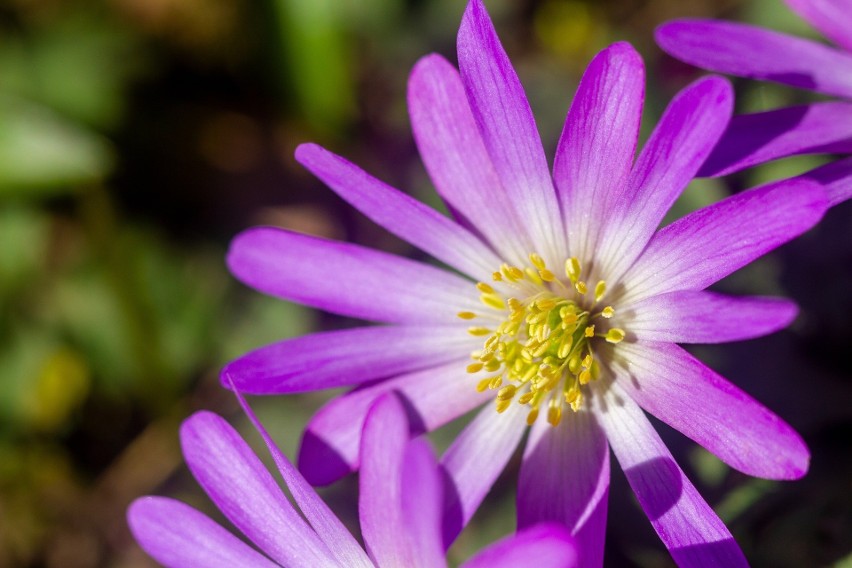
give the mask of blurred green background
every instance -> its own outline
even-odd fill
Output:
[[[350,325],[347,321],[261,296],[234,282],[222,262],[229,238],[248,225],[271,224],[411,255],[412,251],[353,211],[298,167],[291,155],[297,143],[316,140],[428,203],[437,204],[410,135],[405,106],[406,75],[419,56],[436,50],[454,61],[455,33],[465,4],[458,0],[5,0],[0,3],[0,567],[133,567],[154,565],[134,544],[124,522],[124,509],[133,498],[146,493],[171,494],[210,511],[210,505],[183,466],[177,439],[178,423],[195,409],[215,409],[249,432],[233,397],[218,386],[217,370],[228,360],[257,346],[310,331]],[[781,294],[793,297],[804,309],[793,329],[767,339],[694,351],[801,430],[814,452],[812,472],[803,482],[783,484],[747,478],[663,427],[663,435],[700,489],[729,525],[755,566],[852,566],[850,331],[852,324],[852,208],[837,207],[817,230],[719,285],[731,292]],[[645,129],[654,123],[672,94],[700,73],[663,55],[652,43],[653,26],[677,16],[716,16],[753,22],[805,35],[815,35],[777,0],[491,0],[486,3],[530,97],[547,148],[553,149],[580,74],[593,54],[615,40],[629,39],[646,57],[649,81]],[[666,567],[673,565],[614,465],[606,566]],[[485,543],[513,530],[515,460],[477,517],[450,552],[456,564]],[[676,206],[679,214],[766,179],[787,176],[820,163],[820,158],[797,158],[720,181],[698,180]],[[254,399],[254,405],[288,454],[293,457],[302,426],[327,395]],[[737,80],[740,110],[756,110],[806,100],[806,94]],[[322,492],[349,522],[355,523],[354,480],[348,479]],[[446,445],[457,425],[435,434],[438,447]]]

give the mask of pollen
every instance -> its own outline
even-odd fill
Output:
[[[583,268],[579,259],[572,257],[565,261],[564,276],[557,276],[538,253],[529,253],[529,266],[502,265],[492,275],[494,285],[480,282],[476,285],[481,301],[487,308],[485,313],[459,312],[458,317],[464,320],[487,319],[488,326],[475,325],[467,329],[471,335],[484,338],[482,349],[471,354],[473,361],[465,370],[471,374],[488,374],[476,382],[477,392],[496,391],[495,403],[498,413],[504,412],[514,403],[529,407],[527,423],[532,425],[542,413],[553,427],[560,424],[567,409],[575,412],[583,408],[585,388],[600,377],[600,366],[594,351],[595,345],[620,343],[627,336],[624,330],[609,324],[617,313],[612,305],[598,306],[609,290],[604,280],[598,280],[593,289],[581,278]]]

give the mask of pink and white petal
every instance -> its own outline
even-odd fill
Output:
[[[322,239],[275,228],[262,227],[247,230],[235,237],[228,252],[227,263],[230,270],[242,282],[264,293],[343,315],[370,320],[392,323],[444,324],[457,322],[456,312],[479,309],[472,284],[467,280],[443,270],[418,262],[356,245]]]
[[[819,102],[810,104],[735,116],[726,132],[700,171],[700,176],[721,176],[772,160],[793,155],[820,153],[851,153],[852,147],[852,103],[842,102]]]
[[[181,502],[169,498],[148,496],[135,500],[128,509],[127,517],[129,526],[134,537],[144,551],[160,564],[168,568],[231,568],[235,566],[250,568],[275,568],[279,566],[256,551],[204,514]]]
[[[488,240],[496,251],[508,262],[516,265],[525,262],[528,254],[535,247],[527,225],[511,202],[492,162],[475,121],[458,71],[440,55],[432,54],[421,59],[415,66],[410,76],[408,88],[408,106],[414,135],[420,154],[440,196],[451,208]]]
[[[676,291],[651,297],[632,305],[619,308],[619,316],[624,318],[624,326],[636,339],[677,343],[718,343],[755,338],[783,329],[795,319],[799,309],[794,303],[781,298],[759,297],[733,297],[707,291]]]
[[[659,536],[680,568],[713,568],[723,566],[727,568],[748,567],[747,561],[726,527],[697,491],[674,460],[642,411],[617,385],[613,384],[607,394],[607,403],[604,411],[600,413],[600,421],[612,448],[639,502]]]
[[[675,57],[696,66],[718,72],[756,79],[772,81],[792,86],[848,98],[852,97],[852,54],[809,40],[749,25],[715,20],[683,19],[668,22],[657,28],[655,36],[657,42],[663,50]]]
[[[360,451],[362,459],[359,481],[359,515],[361,528],[367,550],[374,563],[379,566],[416,566],[409,536],[405,529],[402,507],[402,471],[405,451],[409,441],[409,427],[402,402],[393,394],[389,393],[378,398],[365,417]]]
[[[624,362],[624,366],[615,365],[612,371],[618,375],[623,389],[645,410],[703,446],[733,468],[753,476],[771,479],[798,479],[807,472],[810,454],[801,437],[783,420],[675,344],[654,342],[619,343],[613,356]]]
[[[406,449],[402,471],[402,501],[404,525],[409,533],[416,566],[440,567],[446,565],[442,534],[443,498],[443,481],[433,450],[424,438],[411,440]]]
[[[482,550],[469,560],[461,565],[461,568],[515,568],[519,566],[533,566],[537,568],[573,568],[578,566],[576,541],[564,527],[557,524],[545,523],[519,532],[515,535],[502,539]]]
[[[807,230],[820,220],[828,205],[824,189],[815,183],[800,179],[790,179],[742,192],[685,216],[657,232],[643,253],[622,279],[625,290],[618,301],[624,305],[655,295],[678,290],[701,290]]]
[[[466,326],[377,326],[316,333],[282,341],[257,349],[229,363],[221,373],[223,385],[228,386],[226,376],[230,376],[237,388],[244,393],[259,394],[279,394],[312,391],[360,384],[445,363],[481,347],[482,339],[470,336],[466,331]]]
[[[852,198],[852,157],[834,161],[801,175],[801,178],[812,180],[822,185],[827,192],[830,206],[836,205]]]
[[[564,261],[556,254],[564,248],[564,231],[549,169],[535,121],[522,87],[481,0],[470,0],[461,22],[457,42],[458,57],[461,75],[474,118],[509,201],[529,227],[535,250],[551,264]]]
[[[299,468],[312,485],[327,485],[357,469],[360,463],[359,450],[363,421],[370,406],[382,394],[395,391],[403,397],[406,406],[413,435],[432,430],[478,406],[491,397],[475,391],[476,380],[465,370],[470,358],[464,358],[449,363],[410,373],[355,390],[329,402],[311,419],[304,433],[298,459]]]
[[[239,391],[231,384],[224,385],[234,391],[242,408],[264,441],[284,481],[300,510],[320,539],[324,542],[339,565],[349,568],[375,568],[359,544],[343,524],[281,451]]]
[[[730,119],[733,107],[733,93],[729,82],[719,77],[706,77],[695,82],[678,93],[669,105],[648,140],[631,172],[625,190],[614,204],[610,222],[605,227],[601,253],[602,274],[614,280],[628,269],[647,244],[668,210],[692,179],[723,133]]]
[[[631,169],[636,148],[644,98],[644,65],[638,53],[627,42],[618,42],[600,52],[590,63],[581,80],[567,116],[556,152],[553,169],[553,177],[564,215],[571,254],[579,258],[591,258],[591,253],[596,250],[598,232],[607,224],[611,205],[618,196]]]
[[[852,1],[848,0],[785,0],[788,5],[804,19],[810,23],[826,37],[847,50],[852,52]]]
[[[373,221],[397,236],[452,267],[479,280],[487,279],[501,262],[489,248],[471,233],[456,223],[426,205],[371,176],[350,162],[315,144],[302,144],[296,149],[295,158],[340,196]]]
[[[553,427],[542,419],[532,427],[525,451],[520,473],[517,503],[519,528],[527,528],[545,521],[557,522],[569,528],[576,539],[584,545],[579,551],[578,567],[589,568],[602,566],[605,540],[606,512],[610,473],[609,464],[609,450],[605,435],[591,412],[568,412],[558,427]]]
[[[468,424],[442,457],[441,464],[446,475],[443,533],[444,537],[444,546],[448,548],[471,518],[514,453],[526,429],[526,407],[514,403],[500,415],[491,403],[482,408],[472,422]]]
[[[279,563],[296,566],[338,566],[325,545],[293,508],[269,472],[241,437],[224,419],[210,412],[197,412],[185,421],[180,430],[181,444],[187,465],[198,482],[226,517],[264,552]]]

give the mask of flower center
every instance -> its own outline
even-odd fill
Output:
[[[461,312],[457,316],[466,320],[481,318],[497,324],[469,327],[470,335],[486,337],[482,350],[472,353],[474,362],[467,367],[468,373],[486,373],[476,386],[478,391],[497,390],[496,409],[498,413],[505,411],[513,401],[531,407],[526,422],[531,425],[536,421],[542,408],[547,408],[547,421],[554,426],[560,423],[564,405],[579,411],[583,400],[583,386],[598,378],[600,372],[593,348],[595,341],[602,339],[610,343],[619,343],[625,336],[624,330],[609,326],[608,320],[616,314],[612,305],[597,309],[607,290],[606,281],[600,280],[591,292],[586,282],[581,279],[582,267],[577,258],[569,258],[565,264],[565,280],[558,278],[546,265],[541,256],[533,252],[528,256],[532,265],[521,268],[504,264],[492,275],[499,288],[511,290],[511,294],[502,293],[487,283],[477,283],[482,303],[490,310],[486,313]]]

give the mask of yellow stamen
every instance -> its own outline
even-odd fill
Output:
[[[481,327],[469,327],[467,332],[471,335],[476,336],[482,336],[489,335],[493,332],[489,328]]]
[[[535,422],[538,417],[539,413],[539,411],[536,407],[529,412],[526,420],[527,424],[527,425],[532,426]]]
[[[620,343],[625,337],[625,332],[618,328],[612,328],[607,331],[605,338],[607,342],[614,344]]]
[[[548,422],[553,426],[558,426],[561,420],[562,414],[562,410],[561,405],[559,406],[551,405],[548,409],[548,413],[547,418]]]
[[[531,268],[526,268],[524,272],[527,278],[535,284],[540,285],[542,284],[542,280],[537,272]]]
[[[601,280],[595,285],[595,302],[599,302],[604,295],[606,291],[606,285],[605,281]]]
[[[503,299],[499,296],[495,294],[483,294],[479,297],[483,304],[498,310],[506,310],[506,305]]]
[[[481,282],[479,282],[476,286],[478,290],[484,294],[495,294],[495,290],[489,285],[485,283]]]
[[[579,279],[581,272],[581,267],[579,261],[576,257],[571,257],[570,259],[566,260],[565,267],[566,276],[569,278],[572,283],[576,283]]]
[[[467,373],[488,373],[488,377],[476,382],[477,392],[494,391],[497,412],[503,412],[514,402],[528,406],[527,423],[533,424],[546,407],[547,422],[554,426],[560,424],[566,408],[578,411],[583,404],[584,391],[591,382],[599,378],[601,367],[595,357],[597,341],[617,343],[624,339],[625,331],[614,326],[596,335],[595,318],[612,319],[616,309],[608,305],[601,309],[596,306],[608,293],[605,280],[598,280],[592,291],[588,282],[581,280],[582,268],[580,261],[572,256],[565,263],[565,276],[558,276],[549,269],[540,254],[529,253],[529,265],[515,266],[504,264],[491,276],[496,282],[506,282],[514,291],[514,297],[505,296],[484,281],[476,284],[482,302],[491,309],[486,317],[502,314],[501,320],[493,325],[468,327],[469,334],[483,337],[483,348],[471,354],[474,361],[467,365]],[[483,316],[480,312],[464,311],[457,314],[460,319],[473,320]]]
[[[541,279],[542,280],[548,282],[554,282],[556,279],[555,275],[551,271],[547,269],[540,269],[538,273]]]

